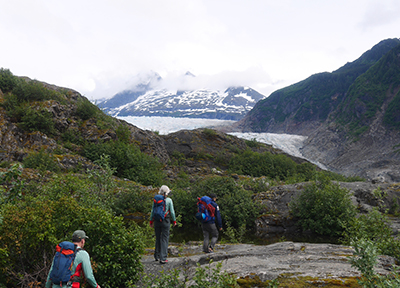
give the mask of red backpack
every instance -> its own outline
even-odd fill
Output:
[[[207,196],[202,196],[204,197],[198,198],[197,204],[198,208],[198,212],[196,214],[196,218],[202,222],[203,223],[205,223],[211,221],[215,219],[215,207],[211,204],[212,200],[211,198]]]

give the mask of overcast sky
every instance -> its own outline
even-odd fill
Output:
[[[230,85],[249,86],[267,96],[275,90],[300,81],[315,73],[336,70],[347,62],[352,62],[383,39],[400,37],[400,0],[173,0],[0,0],[0,67],[9,68],[14,75],[23,76],[76,90],[91,100],[108,97],[135,84],[143,75],[152,71],[159,73],[172,88],[188,84],[178,80],[177,76],[189,71],[195,75],[197,80],[189,83],[204,88],[225,88]]]

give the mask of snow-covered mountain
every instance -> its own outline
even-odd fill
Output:
[[[266,97],[249,87],[230,87],[224,90],[203,89],[185,90],[179,90],[168,88],[154,88],[154,82],[162,83],[160,75],[153,75],[154,77],[150,80],[135,86],[133,89],[122,91],[111,98],[97,103],[98,106],[111,116],[159,116],[182,117],[233,120],[238,120],[244,117],[246,113],[252,109],[257,102]],[[187,73],[185,76],[195,77]]]

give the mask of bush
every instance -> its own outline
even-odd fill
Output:
[[[57,160],[53,155],[48,153],[43,149],[38,152],[34,152],[30,154],[24,158],[23,163],[26,168],[30,168],[37,169],[42,173],[46,171],[59,172],[60,168],[57,162]]]
[[[3,206],[1,210],[3,220],[0,226],[0,269],[6,277],[9,286],[29,287],[35,283],[45,282],[50,267],[56,244],[64,240],[70,241],[72,233],[77,229],[84,229],[90,237],[85,247],[92,257],[92,263],[96,271],[95,276],[102,287],[124,287],[128,281],[137,281],[142,268],[140,261],[140,255],[143,251],[143,246],[135,232],[128,230],[124,227],[122,218],[112,216],[110,212],[97,207],[87,207],[80,205],[73,197],[61,197],[56,201],[40,198],[30,198],[17,204],[8,204]]]
[[[293,216],[299,218],[298,223],[302,228],[304,230],[310,230],[320,235],[333,236],[338,236],[342,234],[344,230],[354,218],[356,214],[356,209],[351,201],[349,191],[345,189],[340,188],[340,186],[331,182],[327,179],[322,179],[322,182],[314,182],[307,186],[301,194],[289,204]]]
[[[375,208],[367,214],[363,214],[349,222],[343,234],[342,242],[347,245],[355,241],[362,239],[376,243],[377,248],[384,254],[398,258],[400,258],[400,241],[394,238],[391,227],[388,225],[389,221],[388,217],[380,212]]]
[[[214,192],[218,197],[217,202],[220,208],[221,215],[223,219],[223,222],[229,222],[232,227],[238,229],[244,225],[249,228],[254,227],[254,220],[258,217],[261,210],[260,206],[252,200],[253,193],[244,189],[236,183],[233,178],[215,176],[200,182],[193,190],[192,197],[197,202],[197,198],[205,195],[209,195]],[[197,209],[196,205],[193,206]]]
[[[154,195],[147,192],[143,192],[139,187],[130,187],[125,190],[120,192],[119,194],[114,197],[112,207],[113,210],[116,215],[121,216],[136,213],[142,213],[147,215],[151,211],[153,202],[153,197]],[[174,195],[175,197],[175,190]]]
[[[373,241],[369,240],[361,239],[351,243],[355,250],[354,256],[350,258],[351,266],[357,268],[361,272],[362,276],[357,282],[363,287],[372,288],[379,288],[400,287],[400,276],[397,271],[392,272],[387,275],[380,275],[375,272],[374,267],[376,265],[378,256],[380,252],[376,246]]]
[[[110,166],[116,169],[116,176],[123,178],[127,178],[133,181],[146,185],[161,186],[165,176],[162,170],[162,164],[155,158],[146,154],[141,152],[137,146],[133,144],[129,144],[119,141],[108,141],[110,142],[94,144],[96,143],[87,144],[84,148],[83,155],[84,156],[93,161],[100,159],[101,155],[109,155],[111,160]]]
[[[22,198],[22,194],[24,189],[24,182],[21,178],[23,168],[21,164],[17,163],[13,163],[10,167],[6,172],[0,172],[0,185],[4,185],[5,189],[0,189],[0,205],[3,203],[9,203],[9,202],[13,203],[17,201]],[[0,215],[0,225],[1,223],[1,213]],[[4,190],[4,194],[2,190]]]
[[[34,108],[30,107],[26,107],[24,110],[24,114],[21,119],[20,127],[29,132],[39,131],[49,135],[53,134],[55,130],[54,126],[54,122],[52,120],[52,114],[47,110],[42,108],[38,110]]]
[[[26,80],[20,80],[14,88],[12,92],[17,98],[20,103],[36,101],[40,101],[53,100],[61,101],[63,100],[60,93],[47,88],[40,82],[33,80],[24,81]]]
[[[234,173],[256,177],[266,176],[273,179],[278,179],[283,180],[287,178],[296,174],[296,164],[293,160],[288,157],[284,155],[274,155],[268,152],[263,153],[259,153],[249,150],[245,150],[245,151],[233,157],[232,158],[229,163],[229,170]]]
[[[79,117],[83,120],[87,120],[96,116],[99,110],[98,107],[91,103],[89,100],[82,98],[77,103],[77,109],[75,113]]]
[[[9,69],[0,68],[0,90],[4,93],[6,93],[11,92],[16,85],[18,80],[18,78],[11,73]]]
[[[70,143],[78,145],[84,145],[85,141],[85,140],[80,133],[78,129],[69,128],[63,132],[61,136],[63,141],[66,142],[65,144],[64,142],[64,146],[68,143]]]

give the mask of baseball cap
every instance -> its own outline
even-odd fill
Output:
[[[77,230],[73,233],[72,238],[72,239],[77,240],[86,239],[90,238],[86,235],[85,231],[81,230]]]

